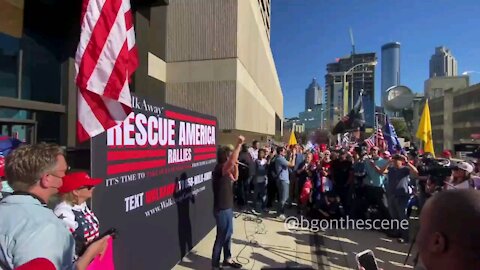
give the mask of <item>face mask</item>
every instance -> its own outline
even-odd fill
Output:
[[[7,181],[2,181],[1,184],[1,191],[4,192],[9,193],[13,193],[13,189],[9,186]]]

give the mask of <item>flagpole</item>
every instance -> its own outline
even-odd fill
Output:
[[[378,116],[380,115],[376,114],[375,121],[374,134],[377,134],[378,128]],[[379,147],[378,146],[378,139],[376,135],[375,136],[375,146]]]

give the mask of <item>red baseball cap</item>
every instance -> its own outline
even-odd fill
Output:
[[[448,150],[444,150],[442,153],[442,156],[445,158],[450,158],[452,157],[452,153]]]
[[[44,258],[36,258],[14,269],[17,270],[56,270],[56,268],[54,264],[50,261]]]
[[[70,173],[63,177],[63,184],[59,189],[59,193],[67,193],[85,186],[95,186],[103,182],[103,180],[102,179],[90,178],[90,176],[85,172],[73,172],[75,173]]]

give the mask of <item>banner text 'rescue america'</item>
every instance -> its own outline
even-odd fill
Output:
[[[214,218],[204,218],[212,213],[213,195],[211,189],[212,172],[216,163],[217,139],[218,129],[217,118],[165,104],[157,104],[144,98],[133,96],[132,101],[133,112],[119,125],[92,139],[92,176],[106,180],[94,190],[93,209],[99,219],[102,232],[114,226],[119,232],[119,237],[114,242],[114,250],[116,269],[171,269],[177,261],[214,227]],[[162,254],[162,260],[158,261],[158,254]]]

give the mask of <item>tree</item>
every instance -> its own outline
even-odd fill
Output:
[[[405,138],[406,141],[410,141],[411,139],[411,135],[404,119],[391,119],[391,123],[394,127],[397,135],[399,137]]]

